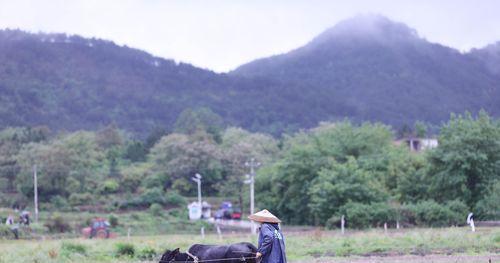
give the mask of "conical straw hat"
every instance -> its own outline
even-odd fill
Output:
[[[248,217],[249,219],[257,222],[266,223],[279,223],[282,221],[279,219],[267,210],[265,209],[263,210],[258,212]]]

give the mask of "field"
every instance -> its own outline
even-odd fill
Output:
[[[290,262],[434,262],[488,262],[489,258],[494,262],[500,261],[500,228],[479,228],[477,232],[471,233],[468,228],[440,228],[436,229],[417,229],[393,230],[386,233],[382,230],[349,231],[343,236],[337,231],[323,231],[319,230],[304,232],[285,232],[288,258]],[[208,234],[204,239],[198,235],[168,235],[144,236],[120,237],[108,240],[85,240],[80,238],[66,239],[22,240],[0,240],[0,262],[133,262],[149,262],[167,248],[173,249],[178,247],[185,251],[191,244],[198,243],[222,244],[245,241],[256,242],[256,237],[247,235],[233,233],[224,235],[220,240],[217,235]]]

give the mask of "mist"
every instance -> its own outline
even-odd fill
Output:
[[[338,22],[361,13],[373,13],[386,16],[392,20],[400,21],[417,30],[421,36],[431,41],[456,48],[462,51],[484,46],[500,39],[500,18],[495,11],[500,10],[500,2],[488,0],[476,1],[389,1],[385,0],[373,1],[254,1],[98,1],[63,1],[59,0],[39,1],[19,0],[21,1],[0,1],[0,28],[17,28],[34,32],[40,31],[75,34],[112,40],[117,43],[145,50],[155,55],[189,63],[220,72],[226,72],[244,63],[260,57],[283,53],[303,45],[315,36],[334,25]]]

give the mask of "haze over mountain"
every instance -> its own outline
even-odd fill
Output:
[[[454,49],[428,42],[417,35],[416,31],[403,24],[393,22],[382,16],[360,16],[341,23],[323,33],[305,46],[285,54],[257,60],[237,68],[232,74],[249,77],[264,77],[303,86],[305,92],[318,94],[317,98],[322,99],[321,105],[330,108],[329,112],[341,113],[359,120],[379,120],[392,124],[412,123],[418,119],[436,123],[448,117],[450,112],[476,111],[483,108],[496,115],[499,111],[499,103],[500,79],[494,73],[499,60],[494,60],[487,51],[477,50],[472,54],[463,54]]]
[[[17,125],[46,125],[57,130],[95,129],[111,123],[137,134],[144,135],[156,126],[172,127],[178,115],[185,109],[205,107],[220,115],[226,124],[277,134],[285,130],[294,130],[313,126],[322,121],[350,118],[356,121],[379,121],[398,126],[419,120],[436,123],[449,117],[450,112],[477,111],[482,108],[497,117],[500,113],[500,47],[496,44],[464,54],[454,49],[431,43],[419,37],[415,30],[380,16],[369,15],[355,17],[340,23],[318,36],[305,46],[284,54],[257,60],[241,66],[228,74],[219,74],[185,64],[152,56],[145,52],[127,47],[120,47],[111,42],[61,34],[31,34],[16,30],[0,30],[0,123],[1,127]]]

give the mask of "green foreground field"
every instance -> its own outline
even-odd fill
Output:
[[[441,228],[437,229],[417,229],[393,230],[385,234],[383,230],[349,231],[343,236],[337,231],[329,231],[291,232],[285,233],[288,259],[292,262],[323,262],[344,261],[349,259],[358,260],[362,258],[384,257],[388,259],[395,256],[410,255],[422,256],[427,255],[460,255],[464,256],[469,255],[492,257],[496,258],[500,256],[500,228],[479,228],[477,232],[473,233],[467,228]],[[27,240],[0,240],[0,262],[128,262],[153,261],[152,252],[159,254],[167,248],[173,249],[178,247],[185,251],[193,243],[218,244],[225,244],[246,241],[256,243],[256,236],[229,234],[220,239],[215,235],[207,235],[204,239],[200,236],[188,235],[168,235],[148,236],[120,237],[108,240],[63,239]],[[132,244],[134,256],[119,255],[119,249],[123,255],[130,251],[130,247],[123,244]]]

